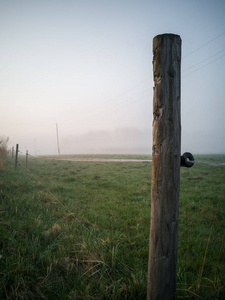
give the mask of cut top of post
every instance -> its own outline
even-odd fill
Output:
[[[163,33],[165,34],[160,34],[156,36],[155,36],[153,40],[156,38],[160,37],[161,36],[175,37],[181,38],[180,37],[180,36],[176,34],[170,33]]]
[[[170,77],[172,78],[174,77],[173,72],[174,71],[173,66],[175,62],[172,62],[172,66],[171,63],[171,57],[176,57],[176,59],[179,63],[181,60],[181,47],[182,41],[179,35],[173,34],[162,34],[154,37],[153,42],[153,65],[154,79],[155,83],[159,80],[164,77],[165,72],[169,72]],[[169,69],[167,67],[168,65]]]

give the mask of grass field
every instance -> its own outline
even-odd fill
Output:
[[[146,299],[149,233],[150,224],[151,162],[78,162],[40,159],[29,157],[29,170],[26,183],[25,158],[20,156],[18,168],[15,172],[13,159],[9,158],[0,171],[0,299]],[[224,232],[225,218],[225,187],[224,183],[225,167],[196,165],[192,169],[181,168],[181,179],[179,209],[179,242],[177,276],[177,298],[186,299],[225,299],[225,236]],[[217,156],[198,156],[196,161],[225,162],[225,155]],[[150,159],[146,156],[133,156],[131,158]],[[112,158],[124,158],[124,156],[115,156]]]

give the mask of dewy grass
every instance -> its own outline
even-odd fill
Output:
[[[25,171],[25,157],[19,157],[18,167],[15,171],[13,161],[9,158],[0,175],[0,281],[0,299],[146,299],[148,252],[150,217],[151,162],[77,162],[40,159],[29,157],[28,166],[28,179],[26,184]],[[225,168],[205,165],[195,165],[192,169],[181,168],[178,263],[177,282],[177,298],[202,299],[221,299],[225,297],[224,220],[225,222],[224,181]],[[224,162],[225,156],[200,156],[196,160]]]

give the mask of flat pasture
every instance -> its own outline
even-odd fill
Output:
[[[9,157],[0,172],[0,299],[146,299],[151,201],[151,156],[117,156],[78,156],[60,156],[64,160],[46,157],[39,158],[28,156],[28,171],[26,176],[25,156],[19,156],[18,169],[14,169],[14,161]],[[225,293],[225,179],[225,167],[212,164],[225,162],[225,155],[198,155],[195,160],[209,162],[213,165],[196,164],[191,168],[181,168],[181,176],[179,210],[179,235],[177,277],[177,299],[225,299]],[[93,158],[95,161],[79,161],[82,157]],[[136,161],[119,161],[119,159],[132,160]],[[102,161],[105,159],[114,159],[114,161]]]

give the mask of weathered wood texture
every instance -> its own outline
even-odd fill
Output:
[[[157,35],[153,40],[153,64],[154,82],[153,113],[154,118],[153,123],[152,175],[151,192],[151,216],[150,239],[148,277],[148,292],[147,298],[152,300],[157,299],[175,299],[178,238],[178,209],[180,178],[180,160],[181,152],[180,148],[181,140],[180,103],[180,75],[181,53],[181,38],[177,35],[169,34]]]

